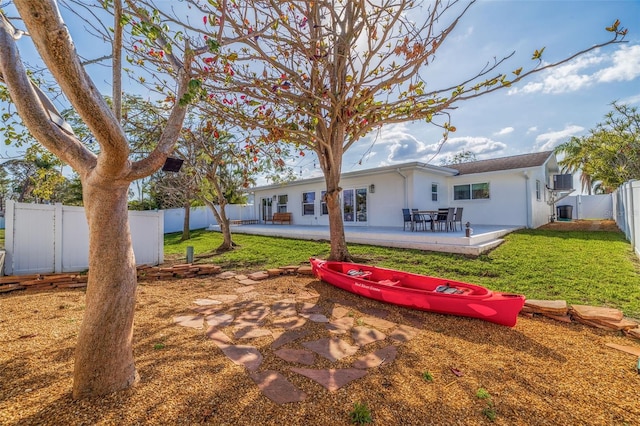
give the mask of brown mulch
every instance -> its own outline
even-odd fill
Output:
[[[566,324],[543,318],[519,317],[517,327],[509,328],[481,321],[409,310],[360,298],[308,277],[283,276],[259,282],[255,291],[240,296],[268,302],[311,292],[320,294],[316,303],[327,316],[338,306],[346,307],[357,324],[371,315],[380,315],[390,322],[418,327],[420,331],[414,338],[398,345],[395,360],[367,370],[366,375],[332,392],[310,379],[291,370],[304,364],[293,365],[275,356],[270,346],[274,337],[264,336],[249,340],[265,357],[258,371],[276,370],[307,395],[305,401],[277,404],[262,394],[246,369],[230,360],[203,331],[175,325],[174,317],[193,314],[194,301],[214,295],[233,294],[239,283],[217,277],[149,282],[139,284],[134,335],[136,365],[142,379],[134,388],[101,398],[73,401],[71,396],[74,345],[84,308],[84,290],[0,294],[0,425],[121,425],[125,424],[300,425],[349,425],[354,403],[365,403],[371,410],[374,425],[415,425],[490,424],[489,416],[499,425],[609,425],[640,424],[640,405],[637,398],[640,381],[635,356],[607,347],[607,343],[640,347],[638,341],[622,335],[577,324]],[[389,343],[377,341],[336,362],[319,361],[323,368],[350,368],[358,358]],[[304,326],[309,339],[326,337],[326,324],[308,321]],[[305,349],[299,342],[292,342],[288,349]],[[490,398],[479,398],[478,390],[483,388]],[[434,381],[424,380],[422,374],[429,371]],[[340,337],[354,345],[351,335],[347,334]]]
[[[614,220],[573,220],[569,221],[559,221],[551,222],[540,227],[538,229],[554,230],[561,231],[599,231],[620,232],[620,230],[617,226]]]

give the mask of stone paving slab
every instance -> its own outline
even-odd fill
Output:
[[[226,271],[219,274],[218,273],[217,278],[225,279],[229,279],[235,277],[236,275],[236,273],[232,271]]]
[[[272,332],[268,329],[262,328],[255,326],[243,326],[241,327],[237,327],[234,332],[234,339],[249,339],[267,336],[272,336]]]
[[[404,343],[410,340],[416,336],[420,331],[419,329],[406,325],[401,325],[388,336],[392,339]]]
[[[363,326],[357,326],[352,328],[352,337],[357,345],[363,346],[377,341],[383,340],[387,337],[385,334],[375,329]]]
[[[213,326],[212,326],[207,329],[206,334],[218,347],[221,345],[226,345],[231,343],[231,339],[221,330]]]
[[[215,313],[223,309],[223,305],[212,305],[210,306],[199,306],[191,307],[190,309],[203,315],[210,315]]]
[[[350,345],[344,340],[335,337],[333,338],[326,338],[304,343],[302,345],[307,348],[328,359],[333,362],[354,354],[358,351],[359,347]]]
[[[334,334],[344,334],[353,327],[354,321],[354,317],[341,317],[343,318],[332,319],[326,326],[329,331]]]
[[[255,290],[255,286],[250,284],[249,285],[245,285],[241,287],[236,288],[235,291],[240,294],[245,293],[251,292],[251,291]]]
[[[205,317],[205,320],[209,326],[213,326],[215,327],[222,328],[231,325],[234,319],[233,315],[222,313],[218,313],[210,315]]]
[[[193,302],[197,305],[200,306],[205,306],[218,305],[222,304],[222,302],[217,300],[209,299],[197,299]]]
[[[245,345],[231,345],[219,344],[218,346],[226,356],[230,359],[237,365],[243,366],[250,371],[254,371],[258,369],[263,360],[263,357],[256,347]]]
[[[386,331],[397,326],[397,324],[378,317],[365,317],[361,319],[365,324],[369,325],[383,331]]]
[[[373,352],[362,357],[357,360],[353,363],[353,368],[363,369],[377,367],[384,365],[388,365],[394,361],[397,355],[397,346],[391,345]]]
[[[374,308],[365,308],[361,310],[363,313],[368,315],[373,316],[384,319],[388,317],[390,314],[390,312],[384,309]]]
[[[234,301],[238,299],[238,295],[230,294],[215,294],[213,295],[209,295],[208,298],[210,299],[217,300],[223,303],[229,303]]]
[[[290,349],[284,348],[274,351],[275,355],[284,360],[288,362],[301,363],[299,364],[311,365],[315,362],[316,356],[311,352],[307,350],[295,349]]]
[[[327,323],[330,321],[329,320],[326,316],[322,314],[313,313],[309,314],[302,313],[298,314],[302,317],[307,319],[313,322],[320,323]]]
[[[252,379],[258,386],[262,393],[277,404],[283,404],[293,402],[298,402],[302,401],[306,398],[306,394],[301,390],[297,388],[291,383],[279,372],[271,370],[267,370],[262,372],[254,372],[250,375]]]
[[[303,313],[307,314],[318,313],[323,313],[324,311],[325,310],[321,306],[314,303],[308,303],[304,302],[300,308],[300,312]]]
[[[341,318],[346,316],[350,311],[350,309],[342,306],[337,306],[333,308],[331,312],[331,316],[334,318]]]
[[[296,305],[296,301],[293,299],[286,299],[280,300],[275,302],[271,307],[273,314],[277,316],[286,317],[292,316],[297,314]]]
[[[244,312],[237,316],[235,322],[239,325],[245,325],[258,324],[264,321],[271,311],[270,307],[264,307],[256,308]]]
[[[269,278],[269,275],[267,271],[257,271],[259,272],[255,272],[248,275],[248,278],[254,280],[258,281],[263,280]]]
[[[276,349],[296,340],[303,338],[310,334],[310,331],[306,330],[290,330],[292,331],[287,331],[280,334],[274,332],[274,340],[271,345],[271,349]]]
[[[180,326],[192,328],[197,329],[202,329],[204,326],[204,318],[199,315],[187,315],[185,316],[180,316],[174,317],[174,322]]]
[[[287,318],[283,318],[272,321],[272,325],[279,328],[290,329],[299,328],[305,325],[307,321],[303,318],[296,316]]]
[[[330,391],[335,391],[339,389],[352,381],[360,378],[366,375],[366,370],[356,369],[330,369],[322,370],[298,368],[291,368],[291,370],[315,381]]]

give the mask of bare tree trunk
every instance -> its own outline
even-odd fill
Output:
[[[133,322],[137,280],[135,260],[130,236],[127,210],[128,182],[110,182],[88,183],[83,181],[83,196],[89,228],[89,271],[86,295],[86,308],[78,336],[75,357],[73,388],[73,398],[106,394],[126,388],[135,383],[137,377],[132,348]]]
[[[213,202],[207,200],[205,202],[212,211],[220,227],[223,238],[223,243],[215,251],[228,251],[233,249],[237,245],[233,242],[230,229],[229,220],[226,215],[226,212],[224,208],[224,204],[220,206],[219,211]]]
[[[185,241],[190,239],[190,201],[186,200],[184,204],[184,210],[185,212],[183,224],[183,230],[182,234],[181,241]]]
[[[340,168],[325,170],[326,192],[326,202],[328,210],[330,238],[330,244],[331,246],[329,260],[350,261],[351,257],[347,247],[344,229],[344,222],[341,214],[340,197],[340,193],[342,190],[339,185],[340,181]]]

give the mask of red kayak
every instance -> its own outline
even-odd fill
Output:
[[[405,307],[440,313],[476,318],[511,327],[516,324],[517,316],[524,304],[526,298],[522,295],[494,292],[478,285],[372,266],[347,262],[327,261],[311,258],[311,263],[315,276],[321,280],[352,293],[380,301]]]

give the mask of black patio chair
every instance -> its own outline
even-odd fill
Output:
[[[448,231],[452,229],[453,222],[454,216],[455,208],[447,208],[445,209],[439,209],[436,221],[439,229]]]
[[[457,230],[456,223],[460,223],[460,230],[464,229],[463,228],[462,219],[463,208],[461,207],[457,207],[455,211],[454,217],[453,220],[453,231]]]
[[[428,219],[423,215],[418,213],[419,209],[411,209],[411,213],[414,225],[414,229],[417,231],[420,225],[422,226],[422,230],[426,230],[426,226],[427,222],[430,222],[430,219]]]
[[[406,229],[406,224],[409,223],[410,225],[410,230],[413,230],[413,222],[411,213],[409,209],[402,209],[404,222],[403,225],[403,231],[407,230]]]

